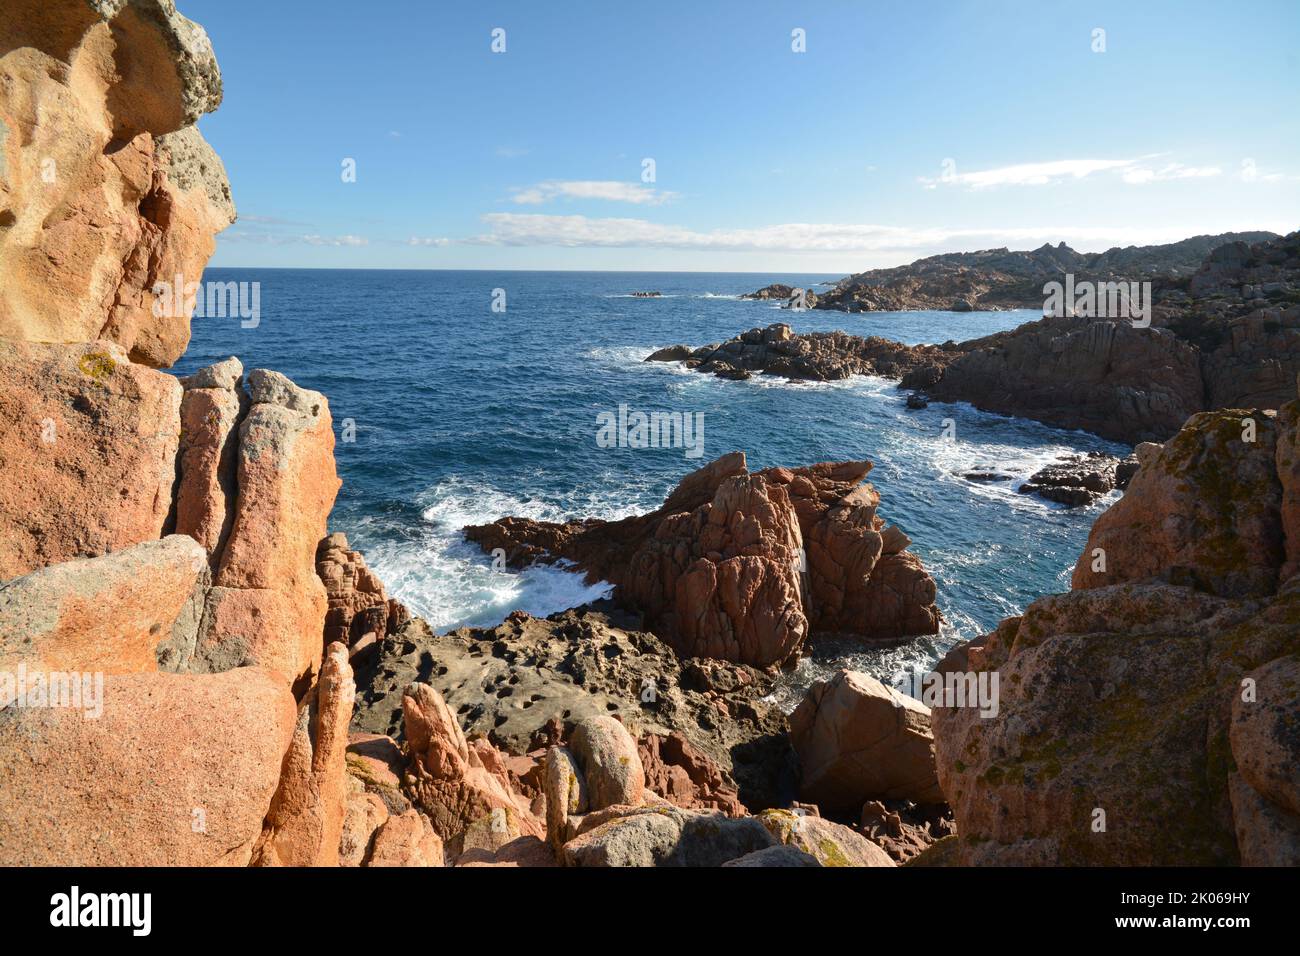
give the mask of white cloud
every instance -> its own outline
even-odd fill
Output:
[[[1191,167],[1178,163],[1170,163],[1158,169],[1137,166],[1125,169],[1121,174],[1124,182],[1131,184],[1143,184],[1159,181],[1215,177],[1221,175],[1222,170],[1217,166],[1201,167]]]
[[[516,190],[511,198],[515,203],[534,205],[561,198],[598,200],[639,204],[659,205],[676,197],[675,193],[658,191],[653,187],[642,184],[616,181],[569,181],[549,180],[530,187]]]
[[[271,245],[307,244],[314,246],[355,247],[369,245],[369,239],[354,235],[328,236],[316,234],[288,234],[253,232],[235,230],[222,233],[220,238],[225,241],[257,243]]]
[[[962,186],[975,190],[1009,186],[1034,186],[1047,185],[1069,180],[1081,180],[1102,173],[1118,174],[1123,182],[1132,185],[1142,185],[1154,182],[1219,176],[1223,171],[1217,166],[1195,167],[1173,162],[1158,167],[1149,164],[1154,155],[1127,159],[1070,159],[1045,162],[1017,164],[971,172],[959,172],[954,164],[938,177],[918,177],[918,181],[928,190],[942,186]]]
[[[408,245],[418,247],[422,246],[443,247],[451,243],[451,239],[440,237],[418,237],[412,236],[407,242]]]
[[[1144,244],[1178,241],[1189,234],[1185,227],[1154,228],[1126,226],[1112,227],[1082,227],[1060,226],[971,229],[897,227],[871,224],[836,224],[784,223],[756,228],[701,231],[639,219],[504,213],[493,213],[482,217],[490,232],[464,240],[468,244],[510,246],[605,247],[669,248],[691,250],[813,252],[912,252],[924,254],[954,248],[971,249],[1001,246],[1025,247],[1064,241],[1077,247],[1104,248],[1113,245]]]

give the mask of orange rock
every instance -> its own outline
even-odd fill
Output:
[[[340,484],[333,459],[334,438],[327,401],[318,393],[299,388],[280,374],[254,369],[247,377],[251,406],[239,430],[237,485],[233,522],[219,561],[196,657],[205,666],[216,671],[241,663],[257,663],[281,672],[289,683],[303,679],[318,668],[328,596],[315,570],[315,554]]]
[[[842,812],[856,812],[867,799],[910,799],[922,804],[944,802],[937,780],[929,709],[915,699],[902,695],[866,674],[842,670],[828,680],[815,683],[790,717],[790,737],[802,764],[801,796],[822,808]]]
[[[329,646],[316,687],[299,710],[292,741],[284,760],[284,768],[253,862],[264,866],[338,866],[340,841],[348,797],[346,764],[347,730],[355,697],[355,686],[345,647],[337,642]]]
[[[102,716],[95,720],[68,708],[9,708],[4,712],[5,732],[0,735],[0,866],[81,866],[246,865],[281,772],[281,761],[295,725],[293,697],[273,675],[253,667],[214,675],[134,674],[105,676]]]
[[[181,388],[174,377],[129,362],[123,350],[110,343],[63,346],[0,341],[0,580],[14,577],[59,561],[97,556],[162,536],[170,507],[178,439]]]
[[[444,852],[442,842],[433,830],[427,817],[413,809],[403,814],[391,818],[376,832],[372,852],[365,865],[371,867],[440,867],[444,865]]]
[[[213,236],[235,218],[223,167],[192,124],[221,102],[220,78],[210,44],[201,28],[177,14],[169,0],[83,4],[12,0],[0,25],[0,115],[8,134],[0,137],[5,174],[0,186],[0,256],[0,338],[69,344],[107,338],[121,345],[136,362],[156,367],[173,364],[188,343],[191,305],[156,309],[155,282],[197,282],[214,248]]]
[[[403,697],[404,727],[411,767],[405,785],[414,802],[427,814],[437,835],[459,852],[459,839],[470,825],[499,809],[518,835],[545,836],[545,824],[532,813],[529,800],[513,790],[508,769],[490,759],[491,746],[471,746],[441,695],[430,686],[419,683],[410,685]]]
[[[201,548],[187,536],[173,535],[159,541],[146,542],[107,556],[57,563],[9,582],[0,591],[0,668],[12,668],[21,660],[31,667],[57,671],[73,670],[115,673],[157,671],[159,646],[176,637],[192,646],[195,634],[174,635],[183,612],[194,599],[207,571]]]
[[[217,380],[215,373],[203,378],[195,375],[185,382],[181,404],[180,479],[176,495],[176,533],[189,535],[203,545],[214,565],[219,559],[232,524],[236,487],[236,465],[238,453],[238,424],[244,397],[238,386],[243,367],[236,358],[220,363],[233,381],[226,387],[203,387],[196,383]]]

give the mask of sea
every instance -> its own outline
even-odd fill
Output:
[[[867,376],[831,383],[796,383],[765,376],[734,382],[643,359],[663,345],[718,343],[752,328],[785,321],[797,332],[837,329],[914,344],[981,337],[1040,317],[1032,311],[863,313],[796,310],[738,297],[774,281],[819,290],[839,276],[774,274],[243,269],[209,268],[204,283],[244,283],[246,315],[195,317],[190,348],[173,371],[180,375],[234,354],[250,368],[272,368],[327,396],[335,423],[337,468],[343,481],[329,529],[344,532],[394,595],[441,633],[462,626],[494,626],[516,608],[540,617],[607,596],[611,589],[569,569],[538,566],[504,574],[461,534],[464,527],[509,515],[554,520],[591,516],[612,519],[653,510],[684,475],[728,451],[745,451],[751,468],[852,459],[870,459],[882,516],[905,531],[936,583],[945,623],[940,634],[881,646],[813,644],[811,655],[779,680],[774,697],[791,708],[811,682],[845,665],[903,687],[908,672],[929,666],[954,644],[983,634],[1042,595],[1063,591],[1093,521],[1112,499],[1074,510],[1017,492],[1024,478],[1062,454],[1094,450],[1123,454],[1127,447],[1081,433],[947,403],[910,411],[894,382]],[[599,433],[623,405],[629,413],[684,413],[703,425],[700,447],[618,447]],[[1014,482],[978,485],[961,476],[982,469],[1010,472]]]

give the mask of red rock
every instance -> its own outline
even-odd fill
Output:
[[[1073,588],[1096,588],[1155,577],[1229,597],[1268,595],[1275,590],[1285,555],[1281,514],[1281,490],[1276,463],[1278,427],[1270,414],[1240,410],[1224,410],[1193,415],[1181,432],[1157,451],[1147,452],[1123,497],[1096,521],[1071,579]],[[1254,422],[1255,442],[1243,441],[1245,418]],[[1100,566],[1098,551],[1104,552],[1105,571],[1093,570]]]
[[[102,716],[95,720],[67,708],[11,708],[5,712],[6,732],[0,736],[0,866],[188,866],[247,865],[280,776],[282,759],[294,728],[294,702],[287,689],[268,672],[254,667],[212,675],[152,673],[108,675],[104,678]]]
[[[802,765],[801,795],[825,810],[856,814],[866,799],[910,799],[922,804],[943,802],[936,775],[929,709],[918,701],[895,691],[866,674],[842,670],[829,680],[815,683],[790,717],[791,739]]]
[[[674,805],[688,809],[717,809],[731,816],[740,816],[746,812],[734,784],[729,782],[718,766],[679,732],[675,731],[665,736],[646,734],[638,743],[638,751],[645,774],[645,786]]]
[[[184,610],[192,602],[206,572],[203,550],[187,537],[176,535],[157,541],[145,542],[107,556],[56,563],[9,582],[0,591],[0,667],[11,669],[23,660],[28,667],[54,671],[97,671],[107,673],[132,673],[158,670],[159,648],[173,639]]]
[[[442,697],[428,685],[412,684],[403,697],[404,729],[411,766],[404,784],[413,801],[427,814],[437,835],[459,852],[458,839],[471,824],[498,809],[505,812],[520,835],[545,836],[545,824],[532,813],[529,801],[513,790],[509,774],[504,765],[490,767],[484,763],[491,752],[490,746],[471,746]]]
[[[280,784],[266,818],[266,825],[253,858],[256,866],[338,866],[340,841],[348,797],[345,753],[348,743],[347,729],[355,696],[355,686],[344,645],[335,642],[328,648],[316,687],[299,709],[297,722],[284,766]]]
[[[503,548],[513,567],[536,561],[571,560],[586,570],[589,579],[614,582],[618,600],[645,614],[647,625],[684,656],[708,656],[769,668],[797,657],[810,630],[833,630],[876,638],[937,632],[941,618],[934,604],[934,585],[915,557],[901,550],[906,536],[890,532],[890,553],[884,554],[884,522],[876,513],[878,494],[862,481],[872,466],[865,462],[825,463],[798,469],[781,468],[748,474],[743,453],[732,453],[688,475],[655,513],[614,522],[572,521],[562,525],[511,518],[465,530],[466,536],[488,550]]]
[[[129,362],[121,348],[110,343],[64,346],[0,341],[0,579],[11,578],[56,562],[101,555],[162,536],[170,507],[179,427],[180,386],[173,377]]]
[[[371,867],[440,867],[445,865],[443,844],[434,831],[427,817],[415,809],[391,818],[374,834],[372,853],[364,865]]]
[[[0,138],[7,174],[0,188],[0,205],[12,211],[13,219],[0,236],[0,338],[59,343],[93,342],[102,338],[119,343],[135,361],[155,367],[170,365],[182,354],[189,339],[190,307],[154,309],[156,281],[198,281],[214,247],[214,235],[235,219],[224,168],[192,124],[221,103],[220,78],[210,43],[201,28],[177,14],[171,2],[82,5],[31,0],[13,0],[0,27],[5,83],[0,92],[0,113],[9,134]]]

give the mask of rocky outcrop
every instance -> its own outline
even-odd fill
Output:
[[[828,680],[815,683],[790,717],[791,739],[801,763],[801,797],[827,810],[856,816],[867,800],[902,799],[931,804],[944,802],[936,776],[929,709],[914,698],[902,695],[866,674],[842,670]]]
[[[268,866],[338,866],[347,799],[346,747],[356,688],[344,645],[335,642],[328,647],[320,676],[309,697],[299,708],[294,734],[285,758],[279,787],[270,808],[259,844],[254,853],[254,864]]]
[[[466,831],[482,820],[488,830],[516,838],[522,835],[545,837],[545,821],[533,813],[530,802],[515,789],[502,754],[481,737],[469,742],[442,696],[426,684],[412,684],[403,699],[406,744],[411,764],[403,786],[417,807],[429,816],[435,832],[455,857],[465,847]]]
[[[778,375],[793,380],[832,381],[855,375],[875,375],[898,378],[921,369],[941,368],[951,356],[943,347],[930,345],[909,346],[876,336],[864,338],[843,332],[815,332],[796,334],[787,324],[779,323],[765,327],[752,329],[726,342],[693,348],[682,344],[659,350],[648,356],[644,361],[682,361],[687,368],[729,379],[743,380],[758,374]]]
[[[316,555],[316,570],[326,589],[328,605],[325,624],[325,641],[339,641],[352,648],[352,654],[377,652],[379,639],[394,633],[411,620],[410,612],[400,602],[389,598],[382,582],[368,567],[361,553],[350,549],[346,535],[334,532],[319,542]],[[369,636],[364,646],[358,646]]]
[[[469,736],[483,737],[513,758],[530,757],[568,739],[579,720],[610,715],[618,717],[637,739],[647,787],[671,802],[691,809],[714,808],[734,813],[737,801],[754,809],[784,805],[795,795],[795,759],[788,740],[786,716],[767,699],[772,680],[756,668],[705,659],[682,661],[662,640],[639,628],[637,620],[608,606],[570,610],[540,620],[517,611],[495,629],[461,629],[438,637],[418,618],[380,642],[378,655],[357,663],[358,697],[355,725],[360,729],[401,739],[403,731],[402,697],[408,684],[425,680],[441,694]]]
[[[174,378],[130,362],[122,349],[110,343],[58,346],[0,340],[0,476],[0,579],[12,578],[56,562],[98,556],[162,536],[171,506],[182,390]]]
[[[1292,402],[1275,417],[1245,410],[1198,414],[1166,445],[1139,447],[1140,467],[1123,499],[1098,520],[1075,572],[1074,591],[1037,600],[1024,613],[953,653],[940,669],[999,675],[1001,692],[997,716],[982,717],[973,707],[939,706],[932,711],[939,782],[956,815],[957,841],[948,853],[961,863],[1126,865],[1267,864],[1300,859],[1300,820],[1294,804],[1294,714],[1300,711],[1294,661],[1300,649],[1300,578],[1281,574],[1294,526],[1286,524],[1279,503],[1294,474],[1278,463],[1277,447],[1294,445],[1300,403]]]
[[[248,408],[247,396],[242,387],[243,367],[237,358],[232,358],[203,369],[182,381],[179,472],[180,480],[176,490],[175,531],[192,537],[204,547],[214,567],[218,565],[230,534],[238,491],[237,478],[239,440],[238,427]]]
[[[1044,245],[1034,250],[1016,251],[1000,248],[967,253],[947,253],[925,258],[904,266],[872,270],[846,277],[820,296],[816,307],[850,312],[931,310],[958,311],[1038,308],[1043,302],[1042,286],[1049,281],[1061,281],[1067,272],[1082,280],[1097,281],[1184,279],[1194,274],[1212,251],[1278,238],[1267,231],[1192,237],[1172,244],[1137,247],[1116,247],[1100,253],[1079,253],[1063,243]]]
[[[169,663],[168,649],[193,644],[207,571],[202,549],[188,536],[174,535],[158,541],[146,542],[101,558],[74,560],[51,565],[6,583],[0,590],[0,669],[12,670],[22,663],[37,671],[85,671],[120,674],[153,671]]]
[[[171,365],[186,349],[191,309],[184,291],[155,294],[156,283],[197,283],[214,247],[214,235],[235,219],[224,168],[192,124],[221,103],[221,80],[211,46],[201,28],[178,14],[171,0],[98,0],[88,3],[13,0],[0,27],[0,270],[0,339],[56,343],[113,341],[135,362],[154,367]]]
[[[0,708],[0,864],[8,866],[168,866],[247,865],[281,774],[281,763],[294,728],[294,699],[275,675],[257,668],[243,668],[213,675],[181,675],[162,673],[109,674],[103,678],[100,716],[90,720],[81,708],[38,706]]]
[[[487,550],[502,549],[510,566],[567,558],[586,571],[589,579],[614,582],[619,602],[644,614],[648,626],[667,640],[678,653],[769,667],[797,658],[811,629],[882,638],[937,632],[940,619],[932,581],[914,556],[904,550],[911,541],[876,514],[880,496],[863,480],[873,466],[867,462],[824,463],[797,469],[775,468],[749,474],[743,453],[731,453],[687,476],[656,512],[611,523],[588,519],[559,524],[512,518],[464,529],[467,537]]]
[[[325,588],[316,572],[316,555],[339,484],[333,457],[334,438],[328,404],[321,394],[300,388],[278,373],[255,369],[247,375],[249,409],[238,428],[233,514],[224,548],[214,562],[216,568],[191,669],[219,671],[253,662],[279,671],[292,683],[319,670],[322,629],[328,602]],[[208,484],[206,467],[195,483]],[[190,480],[182,469],[181,487]]]

